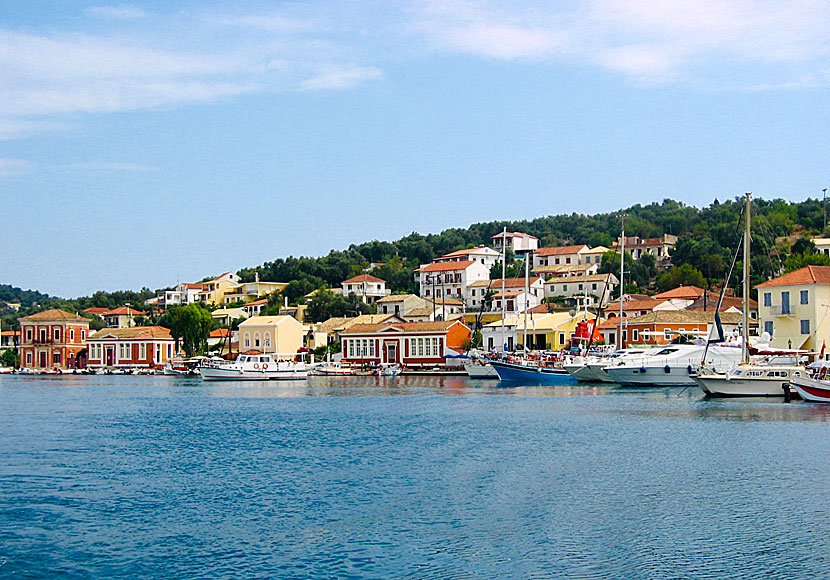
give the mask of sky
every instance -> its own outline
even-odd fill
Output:
[[[830,186],[830,4],[823,0],[608,0],[543,2],[314,0],[287,2],[150,1],[112,4],[74,1],[12,0],[0,3],[0,180],[1,282],[66,298],[113,290],[167,287],[293,255],[315,256],[373,239],[394,240],[415,231],[425,234],[478,222],[576,212],[591,214],[671,198],[700,207],[750,191],[756,196],[801,201]]]

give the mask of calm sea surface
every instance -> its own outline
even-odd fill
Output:
[[[495,382],[452,377],[312,378],[308,382],[216,384],[170,377],[0,377],[0,578],[438,578],[830,578],[830,406],[772,400],[703,400],[698,390],[559,387],[502,388]]]

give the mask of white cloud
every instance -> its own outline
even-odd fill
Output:
[[[142,9],[131,6],[97,6],[86,9],[86,13],[98,17],[122,20],[139,19],[144,18],[148,15]]]
[[[830,27],[830,5],[818,0],[794,0],[784,3],[771,0],[609,0],[590,0],[551,4],[520,0],[506,3],[479,2],[474,4],[460,0],[422,3],[414,19],[416,30],[436,49],[507,60],[549,58],[598,66],[640,79],[673,80],[690,71],[704,78],[708,71],[729,64],[745,68],[780,65],[811,67],[826,61],[830,52],[827,31]]]
[[[306,80],[301,83],[301,88],[308,90],[333,89],[344,89],[353,87],[363,82],[380,78],[383,74],[378,68],[371,67],[347,66],[330,68]]]

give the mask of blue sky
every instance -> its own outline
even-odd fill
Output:
[[[830,4],[815,0],[765,1],[594,0],[587,2],[337,1],[249,2],[231,7],[226,2],[139,2],[124,4],[23,0],[0,3],[0,192],[4,246],[0,282],[69,297],[105,290],[164,287],[290,255],[321,255],[352,243],[465,226],[474,222],[576,212],[593,213],[671,197],[699,207],[750,190],[760,197],[803,200],[830,186]]]

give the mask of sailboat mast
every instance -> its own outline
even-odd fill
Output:
[[[620,258],[621,258],[620,275],[619,317],[618,344],[618,348],[623,349],[623,309],[624,287],[624,260],[625,238],[624,218],[626,217],[624,213],[621,217],[622,222],[621,233]]]
[[[750,200],[751,192],[746,192],[745,225],[743,255],[743,298],[742,307],[743,311],[742,316],[743,329],[742,350],[742,358],[744,362],[749,362],[749,347],[748,343],[749,335],[749,272],[750,250],[750,228],[751,224],[750,207]]]
[[[527,321],[529,302],[529,262],[530,252],[526,249],[524,254],[525,260],[525,288],[524,319],[523,323],[524,327],[524,339],[523,343],[525,352],[528,352],[527,340],[528,334],[528,319]]]
[[[506,350],[505,343],[506,345],[505,326],[504,328],[506,312],[505,287],[506,263],[506,248],[507,232],[506,225],[503,229],[502,247],[502,266],[501,289],[501,327],[502,353]]]

